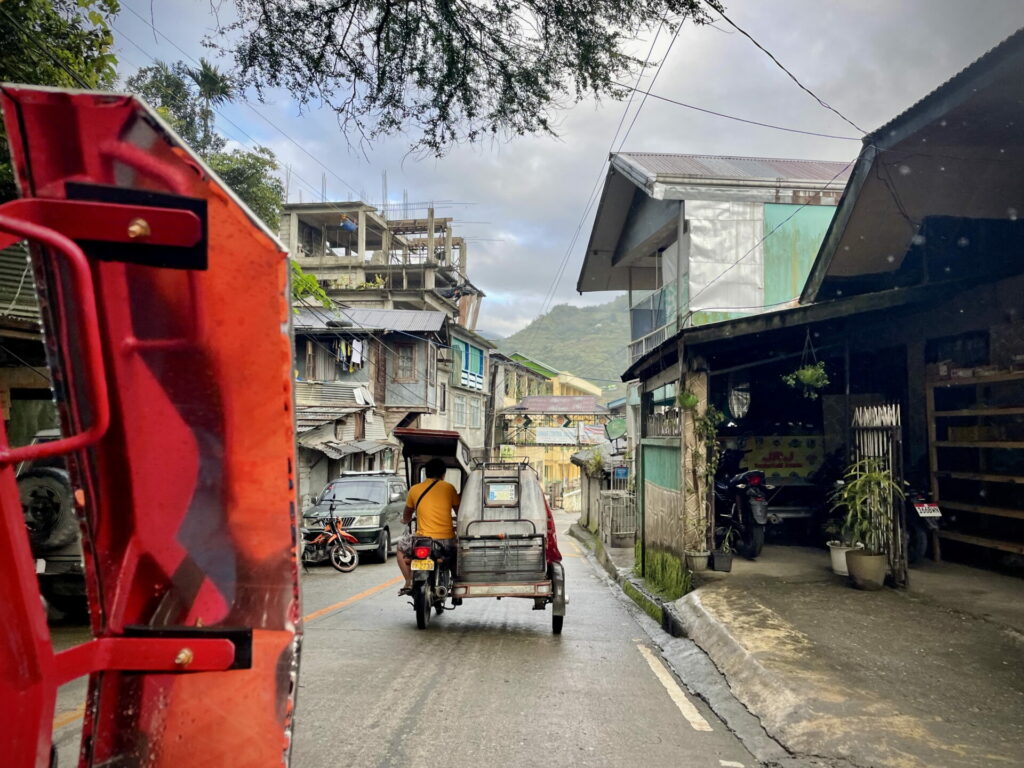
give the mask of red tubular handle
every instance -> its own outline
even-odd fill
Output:
[[[87,258],[82,251],[72,240],[50,228],[5,215],[0,215],[0,230],[38,242],[64,255],[70,263],[79,295],[79,311],[85,361],[93,403],[93,424],[83,432],[60,440],[15,448],[0,445],[0,466],[67,453],[84,448],[100,440],[108,429],[110,420],[109,400],[102,355],[95,292]]]

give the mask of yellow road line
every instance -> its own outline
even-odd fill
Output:
[[[646,645],[637,643],[637,647],[658,679],[663,685],[677,707],[694,730],[709,732],[713,730],[712,728],[682,691],[676,681],[661,662]]]
[[[374,594],[382,590],[395,585],[404,580],[402,576],[398,576],[394,578],[370,588],[347,599],[313,612],[303,617],[303,622],[308,622],[345,607]]]
[[[399,576],[379,584],[342,601],[310,613],[303,617],[304,622],[311,621],[345,607],[394,585],[403,580],[403,577]],[[60,729],[84,717],[84,704],[54,717],[53,724],[53,730]]]
[[[53,729],[56,730],[64,727],[80,719],[84,716],[84,703],[75,708],[54,717],[53,724]]]

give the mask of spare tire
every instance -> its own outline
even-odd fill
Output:
[[[74,493],[66,470],[50,467],[36,467],[23,472],[17,481],[22,505],[33,553],[38,554],[63,547],[75,541],[79,534],[79,526],[74,509]]]

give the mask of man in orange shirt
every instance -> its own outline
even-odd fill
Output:
[[[427,462],[424,469],[426,480],[411,487],[408,494],[402,520],[407,524],[416,516],[416,535],[438,540],[447,545],[454,547],[456,539],[452,513],[458,511],[460,498],[454,486],[444,480],[446,465],[440,458],[434,458]],[[405,586],[399,591],[400,595],[410,593],[412,584],[410,561],[411,536],[407,534],[400,539],[397,548],[397,562],[405,580]]]

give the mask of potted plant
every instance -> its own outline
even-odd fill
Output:
[[[685,561],[687,569],[693,572],[707,571],[711,553],[709,551],[685,550]]]
[[[730,572],[732,567],[733,553],[731,542],[734,531],[730,526],[725,532],[720,547],[712,552],[712,570],[723,572]]]
[[[682,409],[688,411],[692,411],[696,409],[700,401],[699,397],[689,390],[685,390],[677,396],[677,405]]]
[[[823,527],[823,531],[826,537],[826,545],[829,550],[832,573],[844,577],[849,575],[846,560],[846,552],[856,547],[851,539],[850,531],[844,526],[844,517],[841,505],[830,508],[830,515]],[[844,484],[841,480],[836,483],[836,490]],[[864,545],[857,543],[856,548],[862,547]]]
[[[825,367],[824,360],[813,363],[803,364],[794,371],[781,377],[783,382],[793,388],[802,388],[804,397],[810,399],[817,399],[820,390],[828,386],[830,382]]]
[[[903,490],[894,480],[888,468],[878,458],[867,458],[856,462],[849,467],[842,484],[838,486],[832,497],[832,509],[845,511],[844,529],[853,548],[845,552],[848,573],[854,586],[863,589],[879,589],[883,586],[886,570],[885,542],[895,504],[904,497]]]

